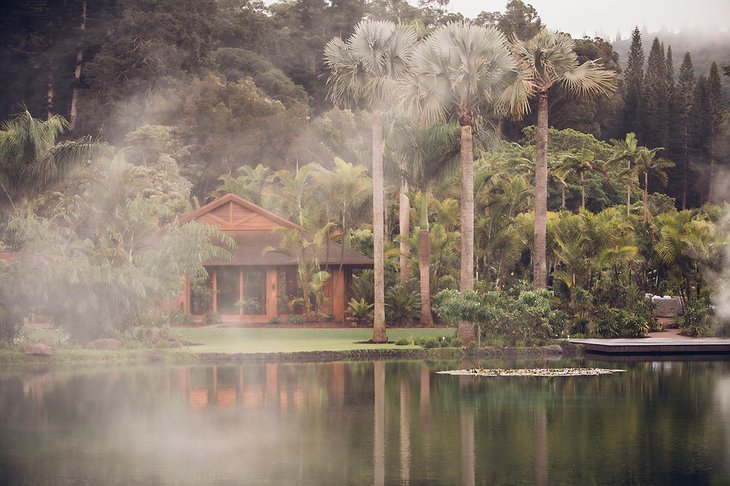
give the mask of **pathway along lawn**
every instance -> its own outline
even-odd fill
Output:
[[[201,328],[172,328],[171,333],[172,337],[201,344],[188,346],[184,348],[192,353],[291,353],[295,352],[406,349],[420,349],[420,346],[396,346],[395,342],[403,338],[455,336],[455,328],[391,328],[386,331],[390,342],[386,344],[376,344],[362,343],[372,338],[372,329],[364,328],[307,329],[285,328],[249,328],[203,327]]]

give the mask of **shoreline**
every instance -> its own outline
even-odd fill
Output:
[[[580,354],[580,347],[567,343],[531,347],[484,347],[401,349],[378,349],[331,351],[261,352],[239,353],[209,352],[198,353],[179,348],[102,350],[76,349],[59,349],[53,356],[41,356],[27,355],[21,351],[9,349],[0,350],[0,365],[4,367],[47,366],[112,365],[169,364],[287,363],[350,361],[403,360],[449,360],[472,359],[525,359],[574,357]]]

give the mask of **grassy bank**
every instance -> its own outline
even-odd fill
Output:
[[[388,329],[389,343],[377,345],[366,343],[373,336],[370,329],[337,328],[315,329],[287,328],[250,328],[218,327],[172,328],[169,333],[171,338],[184,342],[191,342],[196,344],[175,348],[160,348],[130,341],[120,350],[101,350],[72,346],[58,330],[42,325],[32,325],[24,329],[22,341],[16,345],[0,348],[0,365],[68,365],[101,364],[120,365],[156,362],[171,363],[189,363],[203,361],[236,359],[245,360],[249,357],[254,360],[262,360],[270,358],[302,360],[307,358],[318,359],[316,353],[335,353],[343,359],[354,358],[397,356],[400,352],[420,350],[420,346],[410,345],[398,346],[394,344],[397,340],[449,336],[454,336],[455,330],[450,328],[408,329]],[[55,353],[50,357],[26,355],[23,351],[25,344],[41,341],[55,348]]]
[[[199,328],[176,328],[171,331],[171,337],[200,344],[184,348],[192,353],[284,353],[338,351],[352,351],[396,349],[421,349],[418,345],[396,346],[395,342],[401,339],[408,339],[450,336],[455,336],[455,328],[399,328],[387,329],[389,343],[376,345],[365,342],[372,338],[372,330],[364,328],[333,328],[323,329],[203,327]]]

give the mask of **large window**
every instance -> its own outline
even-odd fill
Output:
[[[250,315],[260,315],[266,313],[266,271],[258,269],[244,269],[243,274],[243,285],[244,283],[243,293],[244,297],[243,302],[243,313]]]
[[[220,267],[216,270],[217,286],[217,313],[223,315],[235,315],[239,314],[239,306],[237,304],[240,300],[240,268],[226,266]]]

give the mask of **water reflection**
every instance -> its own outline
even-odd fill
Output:
[[[492,379],[436,375],[435,370],[473,365],[469,363],[432,363],[404,362],[231,365],[21,373],[0,375],[0,484],[290,484],[504,484],[705,484],[730,480],[730,362],[619,363],[628,373],[608,377]],[[490,363],[483,366],[532,366],[536,363]]]

